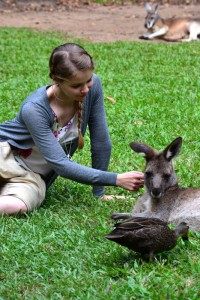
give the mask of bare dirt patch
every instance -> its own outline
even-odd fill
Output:
[[[92,4],[68,8],[60,6],[58,7],[52,6],[47,4],[47,1],[40,1],[39,5],[31,1],[32,6],[26,7],[22,3],[21,7],[0,5],[0,27],[24,27],[48,30],[60,31],[78,38],[90,42],[103,42],[124,41],[139,40],[139,37],[145,32],[144,25],[144,20],[146,13],[143,5],[134,5],[130,3],[124,3],[124,5],[117,5],[103,6]],[[171,5],[167,4],[160,6],[160,15],[165,18],[174,16],[179,17],[199,17],[200,13],[200,4],[180,5]]]

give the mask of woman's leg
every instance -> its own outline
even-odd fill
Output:
[[[12,215],[16,213],[24,213],[28,211],[27,207],[23,201],[18,198],[17,198],[13,196],[0,196],[0,215],[2,215],[4,213],[10,215]]]
[[[10,215],[18,213],[23,213],[30,212],[40,207],[45,197],[46,191],[46,186],[44,181],[39,174],[26,170],[18,164],[13,155],[10,145],[6,142],[0,142],[0,216],[4,213]]]

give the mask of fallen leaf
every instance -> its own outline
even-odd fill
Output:
[[[108,200],[121,199],[125,199],[126,197],[125,196],[111,195],[103,195],[104,196],[100,197],[100,200]]]
[[[115,99],[110,97],[105,97],[112,103],[116,103],[116,100]]]
[[[144,123],[140,120],[135,120],[134,124],[141,125]]]

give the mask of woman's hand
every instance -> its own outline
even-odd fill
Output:
[[[117,175],[116,185],[130,191],[136,191],[140,189],[140,188],[144,186],[144,173],[135,171],[133,171],[129,172],[120,174]]]

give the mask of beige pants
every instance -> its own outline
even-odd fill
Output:
[[[28,208],[28,212],[32,211],[40,207],[45,198],[46,190],[46,186],[44,181],[39,174],[25,170],[23,167],[19,166],[14,157],[10,145],[6,142],[1,142],[0,145],[0,202],[1,200],[1,196],[12,196],[18,198],[24,202]]]

